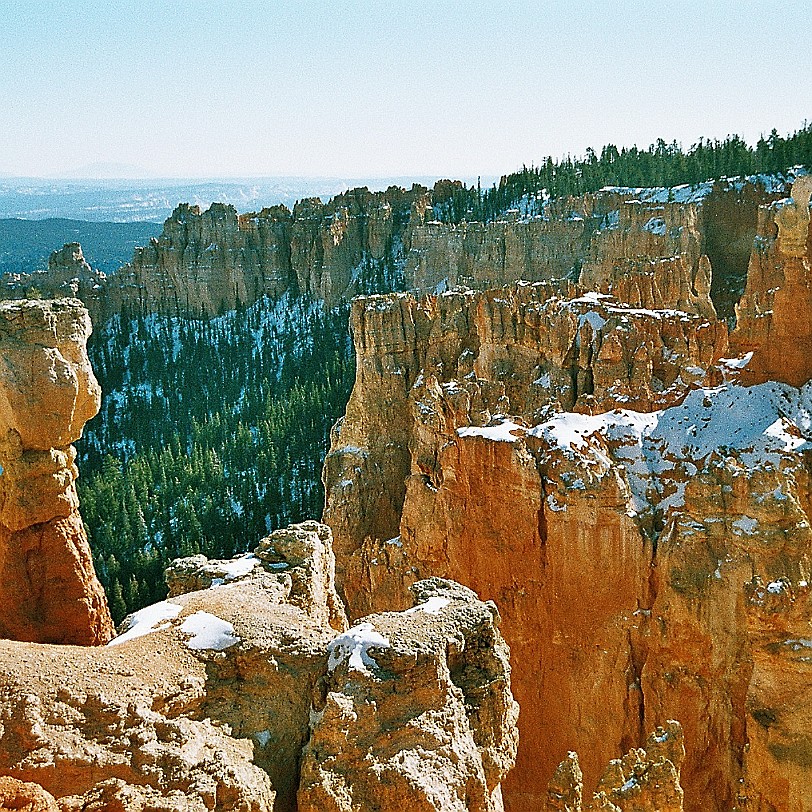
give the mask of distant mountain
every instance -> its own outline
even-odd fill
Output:
[[[69,171],[61,173],[60,177],[78,179],[145,179],[154,177],[149,171],[140,166],[129,164],[102,162],[84,165]]]
[[[408,186],[416,182],[431,186],[437,177],[402,177],[367,179],[280,177],[223,179],[84,179],[0,178],[0,217],[28,219],[63,218],[90,221],[134,222],[139,221],[163,222],[181,201],[207,208],[213,202],[229,203],[244,212],[282,203],[290,207],[298,200],[309,197],[320,197],[325,200],[350,188],[366,185],[372,190],[382,190],[391,185]]]

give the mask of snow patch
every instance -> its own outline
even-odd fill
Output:
[[[506,442],[513,443],[521,438],[511,432],[519,431],[523,434],[527,431],[526,427],[518,424],[504,418],[501,422],[493,426],[485,427],[470,426],[456,429],[458,436],[462,438],[473,437],[480,437],[497,442]]]
[[[228,581],[244,577],[252,572],[256,565],[260,563],[258,558],[253,553],[248,553],[217,566],[217,569],[225,573],[225,580]]]
[[[242,639],[234,634],[234,628],[232,624],[214,615],[204,611],[198,611],[185,619],[179,630],[191,636],[185,645],[194,650],[210,650],[221,651],[239,642]]]
[[[747,516],[742,516],[741,518],[733,522],[732,524],[734,531],[737,535],[754,535],[757,529],[759,524],[758,520]]]
[[[269,730],[264,730],[258,732],[254,734],[254,738],[261,747],[265,747],[270,740],[271,734]]]
[[[450,599],[437,596],[433,596],[424,602],[404,611],[404,614],[409,615],[418,612],[423,612],[434,615],[438,615],[443,608],[450,604]]]
[[[127,617],[122,626],[123,632],[107,644],[108,646],[117,645],[162,629],[166,629],[171,625],[170,621],[176,618],[182,609],[180,605],[166,601],[162,601],[139,610]]]
[[[354,626],[334,639],[328,646],[328,670],[332,673],[341,663],[348,661],[348,668],[371,676],[371,668],[378,668],[377,662],[368,654],[370,648],[390,648],[389,640],[377,632],[371,623],[363,622]]]
[[[665,220],[659,217],[651,217],[643,227],[645,230],[656,236],[664,236],[666,232],[666,225]]]

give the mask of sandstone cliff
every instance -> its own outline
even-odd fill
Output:
[[[710,301],[713,279],[704,276],[701,242],[691,239],[660,282],[655,262],[635,279],[625,260],[581,269],[580,279],[598,290],[570,284],[519,284],[486,291],[454,291],[421,299],[405,294],[358,300],[351,316],[357,356],[356,382],[344,419],[335,429],[324,475],[328,494],[324,520],[334,529],[340,585],[352,616],[403,602],[410,582],[432,575],[454,578],[500,606],[506,638],[514,653],[514,689],[523,709],[517,766],[504,787],[506,809],[540,808],[555,769],[569,750],[578,750],[585,790],[592,793],[607,762],[644,743],[644,732],[675,718],[685,727],[686,756],[681,768],[686,810],[812,809],[807,701],[812,683],[803,662],[812,608],[809,603],[812,413],[805,326],[812,322],[812,307],[795,293],[773,311],[771,332],[747,328],[748,301],[781,301],[783,288],[765,292],[761,281],[802,289],[809,266],[805,182],[796,183],[795,200],[759,210],[764,233],[768,217],[778,218],[778,234],[763,259],[752,259],[733,349]],[[664,216],[666,239],[684,239],[694,216],[689,210]],[[768,337],[780,337],[792,363],[781,365]],[[790,313],[801,326],[797,348],[789,353]],[[671,226],[668,216],[688,218]]]
[[[400,255],[402,233],[414,200],[427,192],[420,186],[408,191],[394,188],[375,194],[362,187],[337,196],[325,205],[318,199],[302,200],[291,211],[281,205],[238,216],[234,207],[216,203],[202,213],[197,206],[180,205],[166,222],[163,234],[145,247],[136,250],[132,261],[107,281],[105,310],[109,315],[128,305],[133,310],[205,313],[209,315],[257,300],[262,294],[277,298],[283,293],[307,294],[334,304],[357,293],[367,274],[382,273],[382,265]]]
[[[75,243],[54,253],[48,271],[5,279],[6,295],[23,295],[34,284],[46,295],[64,295],[70,289],[84,300],[97,323],[120,311],[214,313],[256,300],[263,295],[306,294],[335,304],[369,288],[386,290],[398,279],[408,288],[426,291],[463,285],[481,289],[520,280],[551,282],[563,293],[571,280],[636,306],[669,307],[712,316],[714,305],[729,319],[742,292],[760,204],[774,202],[789,191],[784,179],[755,177],[669,189],[608,188],[600,192],[545,202],[540,208],[508,211],[494,221],[451,224],[437,220],[452,184],[440,181],[432,191],[419,186],[373,193],[364,188],[351,190],[324,203],[317,199],[300,200],[291,211],[280,205],[241,215],[231,206],[215,203],[207,211],[182,203],[165,222],[163,234],[135,252],[132,262],[107,278],[86,267]]]
[[[167,574],[175,597],[135,613],[108,647],[89,649],[0,641],[0,771],[18,781],[35,782],[51,794],[62,812],[120,809],[243,812],[372,808],[384,810],[502,810],[500,783],[515,760],[517,707],[510,692],[510,668],[496,610],[459,585],[435,579],[415,584],[412,610],[370,617],[349,629],[333,584],[333,558],[328,527],[311,522],[274,532],[251,554],[230,561],[210,562],[197,558],[178,561]],[[186,594],[183,586],[206,587]]]
[[[810,198],[812,194],[812,176],[806,176],[793,183],[791,197],[761,208],[758,231],[750,261],[745,292],[736,309],[737,325],[732,340],[737,352],[755,351],[755,356],[745,372],[749,381],[782,380],[797,386],[812,378],[812,255],[812,228],[810,224]]]
[[[84,423],[99,411],[100,393],[86,354],[86,344],[90,331],[89,315],[78,300],[0,302],[0,638],[53,643],[104,644],[114,633],[104,594],[94,572],[88,543],[78,508],[74,442],[80,437]]]

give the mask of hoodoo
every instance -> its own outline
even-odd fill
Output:
[[[75,441],[80,437],[84,424],[99,411],[100,391],[86,355],[86,344],[91,328],[87,312],[78,300],[32,301],[0,302],[0,638],[37,642],[89,645],[105,643],[114,633],[103,590],[96,577],[76,495]]]

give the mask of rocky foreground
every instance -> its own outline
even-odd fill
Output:
[[[508,651],[498,631],[498,611],[459,585],[433,578],[414,586],[415,606],[407,612],[377,614],[349,628],[332,583],[333,565],[329,529],[312,521],[273,533],[251,555],[225,562],[182,560],[167,574],[174,597],[130,616],[121,634],[104,647],[86,648],[6,642],[0,643],[0,771],[17,780],[37,783],[58,799],[58,809],[285,810],[359,809],[502,810],[500,783],[515,757],[517,707],[511,695]],[[184,586],[211,581],[207,589],[178,594]]]
[[[324,472],[328,493],[325,520],[334,530],[340,588],[352,616],[405,603],[409,584],[430,574],[458,580],[498,604],[513,657],[513,686],[522,709],[517,764],[504,786],[506,808],[523,811],[543,807],[549,783],[569,750],[577,750],[584,786],[591,792],[609,760],[643,744],[648,731],[675,718],[684,727],[686,756],[681,768],[686,810],[812,810],[812,674],[810,670],[812,467],[812,244],[809,177],[796,180],[791,197],[761,207],[734,331],[716,314],[712,264],[692,223],[693,209],[668,202],[658,213],[640,201],[626,203],[591,243],[612,247],[582,269],[577,284],[519,283],[487,290],[454,289],[431,297],[402,294],[356,300],[352,316],[358,374],[345,418],[336,428]]]

